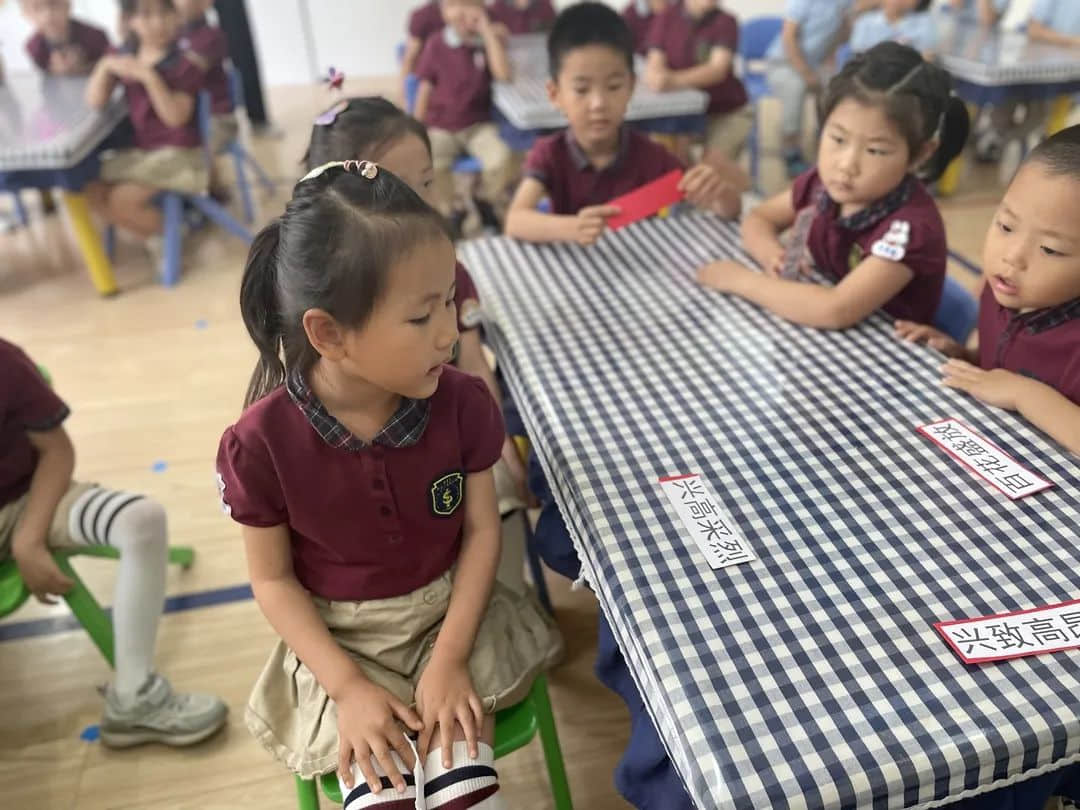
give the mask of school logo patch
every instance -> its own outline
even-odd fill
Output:
[[[849,270],[853,270],[862,262],[865,257],[865,252],[861,245],[857,243],[854,243],[849,251],[848,264]]]
[[[896,262],[902,261],[906,254],[906,250],[910,239],[910,223],[902,220],[896,220],[891,223],[889,229],[882,238],[872,245],[872,254],[877,257]]]
[[[454,472],[445,475],[433,482],[430,489],[432,509],[435,515],[441,517],[449,517],[455,513],[463,501],[464,487],[464,475],[460,472]]]

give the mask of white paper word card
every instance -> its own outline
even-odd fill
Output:
[[[935,623],[935,627],[965,663],[975,664],[1061,651],[1080,647],[1080,599],[1062,604],[992,616]]]
[[[1027,470],[994,444],[954,418],[919,427],[919,431],[938,445],[957,461],[1010,498],[1016,500],[1053,487],[1052,483]]]
[[[660,485],[685,526],[686,530],[705,556],[710,566],[714,570],[752,561],[756,559],[730,519],[721,509],[718,499],[699,474],[660,478]]]

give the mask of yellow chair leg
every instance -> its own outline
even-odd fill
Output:
[[[949,196],[955,193],[965,166],[964,159],[964,155],[961,153],[951,162],[938,182],[938,191],[941,196]]]
[[[1058,96],[1052,103],[1050,115],[1046,127],[1046,135],[1049,137],[1064,129],[1070,112],[1072,108],[1072,96]]]
[[[101,295],[114,295],[118,290],[111,265],[102,245],[100,236],[93,224],[85,197],[80,193],[65,191],[63,197],[80,250],[87,265],[92,281]]]

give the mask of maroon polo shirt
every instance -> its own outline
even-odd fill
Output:
[[[641,14],[638,8],[638,4],[635,0],[631,0],[622,13],[623,18],[633,35],[637,52],[642,54],[646,53],[649,32],[655,15],[649,9],[646,14]]]
[[[807,246],[819,271],[839,282],[866,257],[873,255],[903,264],[915,274],[910,283],[882,308],[893,317],[928,324],[932,323],[940,303],[946,273],[947,251],[944,223],[933,199],[918,180],[909,178],[906,196],[897,198],[894,205],[881,200],[869,209],[846,220],[839,217],[839,207],[826,196],[816,168],[796,178],[792,191],[792,199],[796,212],[810,206],[821,206],[807,237]],[[871,211],[876,207],[881,212],[875,216]],[[900,195],[900,188],[889,196]]]
[[[110,45],[108,38],[103,30],[74,19],[69,19],[68,38],[63,42],[51,42],[40,32],[34,34],[27,42],[26,49],[31,59],[41,70],[48,72],[51,54],[54,50],[62,48],[75,48],[80,52],[85,69],[88,75],[96,63],[108,52]]]
[[[170,146],[189,148],[200,147],[202,142],[197,123],[197,113],[194,107],[190,121],[181,127],[170,127],[163,122],[154,109],[148,92],[141,82],[120,79],[125,91],[129,115],[135,134],[135,146],[140,149],[149,150]],[[204,85],[203,71],[183,56],[179,48],[175,48],[154,67],[172,91],[185,93],[195,98]]]
[[[16,500],[28,491],[37,464],[38,454],[26,433],[52,430],[62,424],[69,414],[69,409],[45,380],[36,366],[23,351],[16,346],[0,339],[0,447],[0,507]]]
[[[1001,368],[1035,379],[1052,387],[1076,404],[1080,405],[1080,298],[1055,307],[1020,314],[997,303],[990,286],[986,284],[981,298],[978,329],[981,367],[987,370]]]
[[[736,55],[738,47],[738,25],[734,17],[719,9],[710,12],[699,19],[692,18],[680,3],[655,16],[647,37],[647,50],[658,49],[665,53],[668,65],[671,69],[680,71],[698,66],[707,62],[715,48],[726,48]],[[744,86],[732,70],[724,81],[705,89],[710,98],[707,113],[712,114],[726,113],[743,107],[748,99]]]
[[[438,0],[434,0],[413,11],[409,18],[408,29],[409,36],[425,43],[430,36],[442,30],[444,25],[440,4]]]
[[[458,261],[455,272],[455,303],[457,311],[459,332],[469,331],[479,327],[479,323],[475,316],[477,312],[479,303],[479,293],[470,275],[464,266]]]
[[[636,130],[624,125],[620,132],[620,147],[613,164],[599,170],[592,165],[569,129],[538,139],[525,160],[524,174],[543,184],[550,197],[553,215],[576,215],[583,207],[604,204],[683,166],[678,159],[664,148]]]
[[[211,110],[214,115],[227,115],[233,112],[233,104],[223,63],[228,56],[227,41],[222,31],[203,18],[185,25],[182,30],[178,45],[182,52],[193,52],[207,67],[204,76],[204,88],[209,92],[211,99]]]
[[[290,532],[294,570],[299,582],[315,596],[346,601],[388,598],[412,592],[447,572],[459,557],[465,513],[465,476],[489,469],[499,457],[505,434],[499,409],[482,381],[446,366],[435,394],[426,401],[407,400],[371,445],[359,441],[331,416],[302,382],[281,387],[247,409],[236,424],[224,432],[216,459],[223,505],[235,521],[257,528],[286,524]]]
[[[456,33],[447,28],[428,38],[414,71],[418,78],[431,84],[431,88],[425,122],[428,126],[456,132],[475,124],[490,120],[492,78],[484,47],[459,42]]]
[[[531,0],[524,8],[520,8],[511,0],[498,0],[489,8],[489,16],[492,21],[505,25],[511,34],[517,35],[549,31],[557,16],[554,8],[549,0]]]

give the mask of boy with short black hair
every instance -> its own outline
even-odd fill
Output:
[[[525,161],[525,176],[512,201],[505,232],[516,238],[536,242],[573,241],[586,246],[597,241],[606,228],[606,220],[619,212],[609,202],[674,170],[685,168],[676,157],[624,122],[634,85],[634,36],[622,18],[603,3],[587,2],[573,5],[560,14],[548,39],[550,78],[547,85],[550,98],[570,122],[567,129],[537,140]],[[732,218],[739,213],[741,172],[734,166],[731,180],[723,178],[711,166],[699,165],[687,171],[680,184],[689,202]],[[535,210],[544,197],[550,200],[550,214]]]
[[[971,351],[931,327],[898,321],[897,333],[909,341],[924,342],[951,358],[943,368],[945,385],[965,391],[992,406],[1013,410],[1073,452],[1080,455],[1080,227],[1073,212],[1080,189],[1080,125],[1063,130],[1033,150],[1010,185],[996,213],[984,246],[984,270],[987,280],[980,304],[978,351]]]
[[[35,29],[35,34],[27,41],[26,49],[34,64],[43,71],[51,75],[66,76],[84,76],[89,74],[97,62],[108,50],[110,45],[107,35],[100,29],[72,18],[70,0],[20,0],[20,6],[24,15]]]

